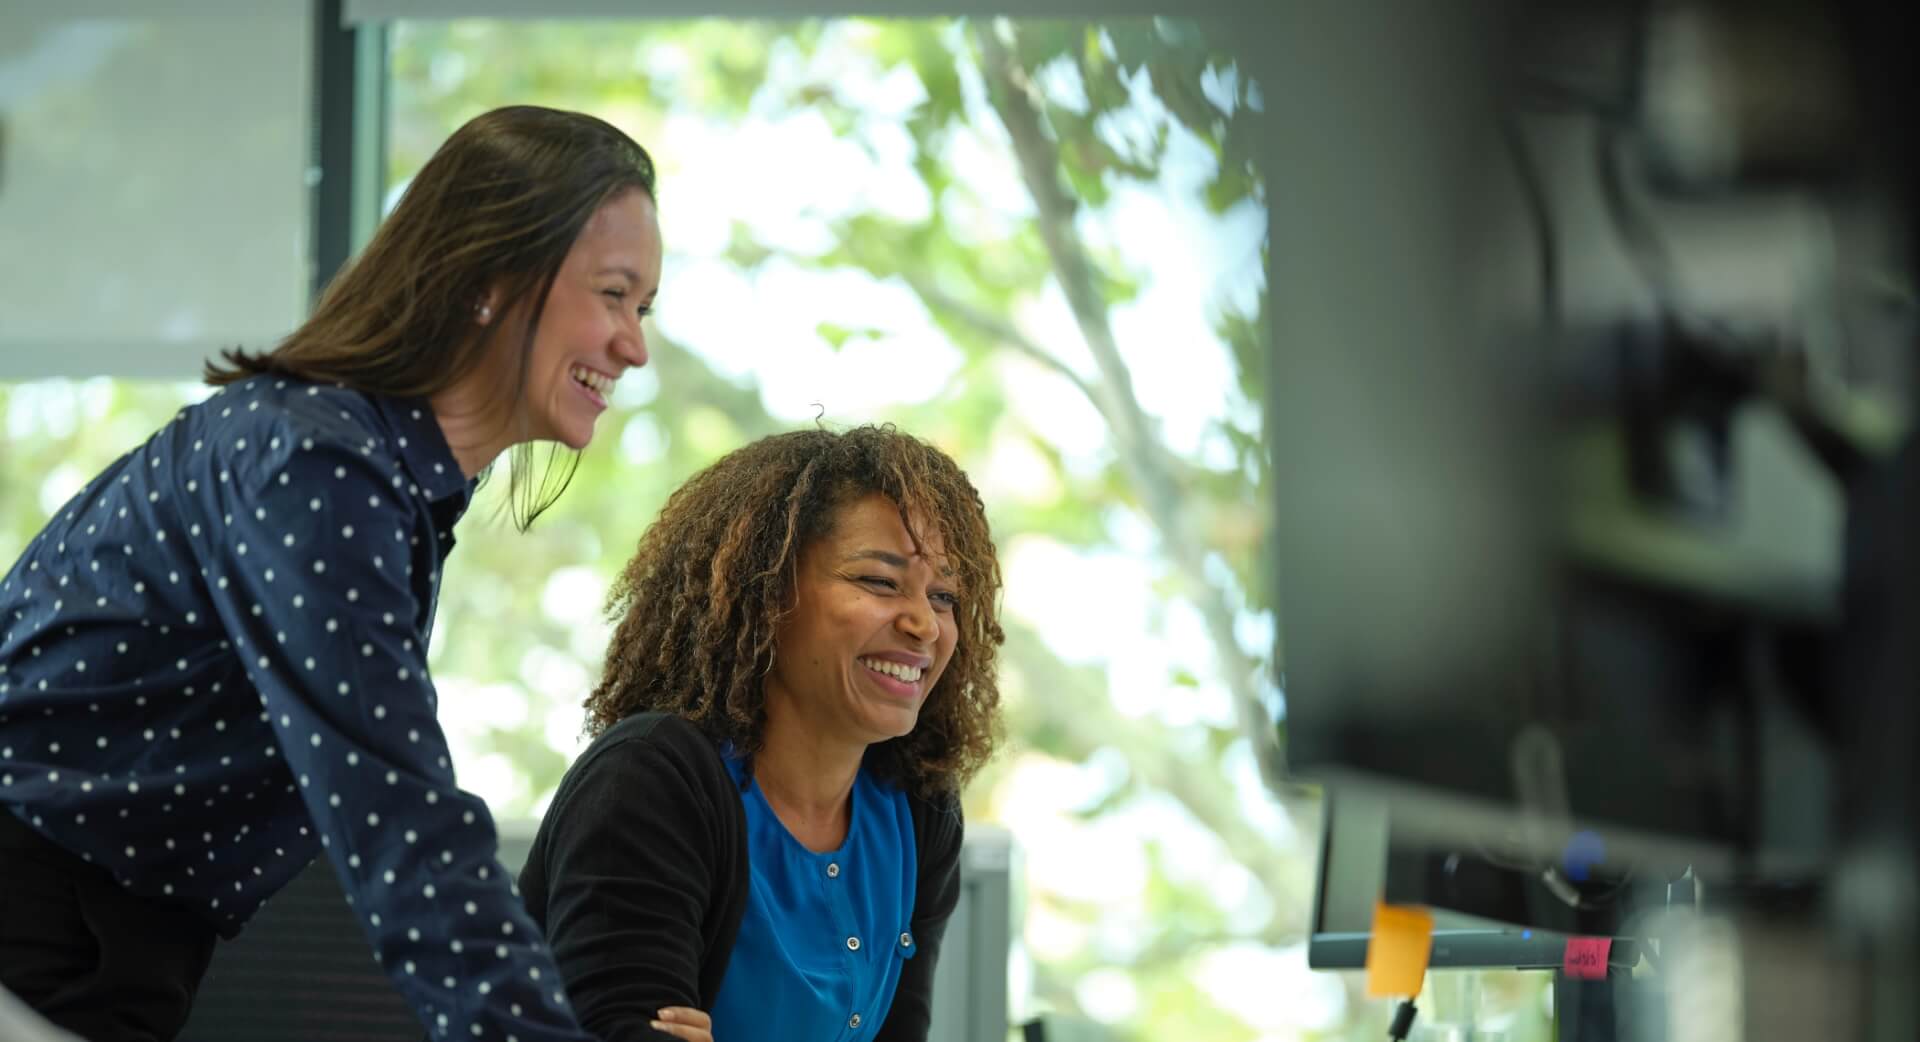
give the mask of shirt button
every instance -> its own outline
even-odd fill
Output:
[[[902,947],[911,947],[912,943],[912,939],[911,934],[907,932],[903,932],[899,938],[900,943]]]
[[[855,1013],[850,1016],[848,1023],[848,1027],[857,1029],[862,1022],[861,1014]]]
[[[856,936],[850,936],[846,942],[847,948],[851,951],[858,951],[861,945],[860,939]]]
[[[837,878],[840,873],[840,866],[836,863],[829,863],[826,870],[828,878]]]

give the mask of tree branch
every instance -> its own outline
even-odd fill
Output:
[[[1030,689],[1049,692],[1047,696],[1021,700],[1021,712],[1034,714],[1019,730],[1053,736],[1048,752],[1072,761],[1084,761],[1104,747],[1118,752],[1131,771],[1165,793],[1219,840],[1227,855],[1250,872],[1273,897],[1273,918],[1261,932],[1284,943],[1295,943],[1306,930],[1301,911],[1309,907],[1311,894],[1301,892],[1301,863],[1255,825],[1217,785],[1208,786],[1211,775],[1194,769],[1193,758],[1168,741],[1165,729],[1122,717],[1102,691],[1092,690],[1084,675],[1061,663],[1038,656],[1019,656],[1020,662],[1051,662],[1049,671],[1024,677]],[[1026,642],[1045,643],[1029,628],[1016,625],[1008,627],[1009,652]]]
[[[1092,385],[1070,366],[1022,333],[1010,322],[973,305],[935,286],[932,280],[912,272],[902,272],[901,276],[931,309],[943,312],[1037,362],[1066,379],[1099,409],[1102,404]],[[1113,417],[1106,417],[1111,425]]]
[[[1200,610],[1232,694],[1241,729],[1255,744],[1263,778],[1282,797],[1297,795],[1301,788],[1286,775],[1284,756],[1262,703],[1255,663],[1239,648],[1233,609],[1217,586],[1206,578],[1202,547],[1184,508],[1172,458],[1138,400],[1110,324],[1107,304],[1098,286],[1093,265],[1072,223],[1078,203],[1060,183],[1060,149],[1044,130],[1035,97],[1038,92],[990,22],[975,22],[972,27],[990,102],[1008,131],[1022,177],[1035,203],[1039,229],[1063,291],[1101,375],[1099,383],[1081,388],[1113,427],[1121,457],[1174,564],[1185,593]]]

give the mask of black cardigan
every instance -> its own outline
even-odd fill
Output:
[[[750,885],[745,814],[740,795],[713,741],[683,718],[645,712],[623,720],[603,733],[569,769],[540,827],[518,884],[529,912],[544,930],[576,1014],[585,1030],[608,1042],[670,1039],[649,1024],[663,1006],[687,1006],[709,1011],[719,990],[746,905]],[[919,870],[912,927],[919,951],[903,965],[891,1009],[876,1042],[922,1042],[929,1032],[933,975],[945,927],[957,903],[963,824],[957,801],[931,802],[909,795]]]

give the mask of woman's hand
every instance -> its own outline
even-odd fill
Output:
[[[652,1022],[652,1028],[690,1042],[714,1042],[711,1030],[711,1018],[707,1012],[691,1007],[668,1007],[660,1010],[657,1019]]]

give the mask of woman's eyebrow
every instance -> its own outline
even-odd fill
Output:
[[[908,559],[894,552],[878,549],[861,549],[844,556],[843,561],[849,562],[859,560],[877,560],[897,568],[905,568],[908,564]]]
[[[877,560],[896,568],[905,568],[909,563],[908,559],[894,552],[878,549],[864,549],[851,552],[843,558],[843,563],[859,560]],[[942,565],[939,571],[940,578],[951,580],[957,573],[950,565]]]

